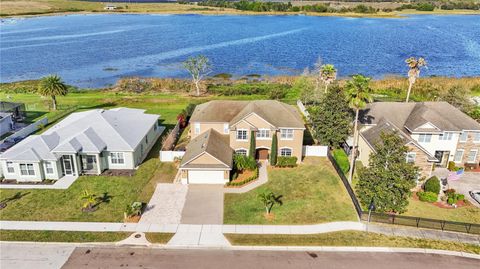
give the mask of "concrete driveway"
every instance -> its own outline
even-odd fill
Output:
[[[144,213],[143,213],[139,223],[144,224],[179,224],[181,219],[181,213],[183,209],[188,188],[188,185],[164,183],[159,183],[156,188],[154,193],[149,202]]]
[[[472,204],[480,208],[480,204],[474,200],[473,200],[469,194],[469,191],[474,190],[480,190],[480,173],[476,172],[467,172],[458,180],[449,180],[448,183],[449,188],[453,188],[454,189],[459,193],[461,193],[465,195]]]
[[[189,187],[184,207],[182,212],[181,223],[184,224],[223,224],[223,204],[224,200],[223,185],[202,185],[190,184]]]

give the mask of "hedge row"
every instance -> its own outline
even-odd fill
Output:
[[[258,178],[259,174],[259,170],[257,167],[254,171],[254,175],[241,181],[231,181],[226,184],[228,186],[243,186],[243,185],[252,181]]]

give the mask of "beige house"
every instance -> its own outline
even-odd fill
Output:
[[[303,135],[305,128],[302,118],[296,108],[278,101],[268,100],[260,100],[256,101],[211,101],[197,106],[190,120],[190,136],[192,140],[188,146],[180,167],[182,174],[182,181],[186,183],[226,183],[230,178],[229,172],[232,168],[232,161],[233,153],[254,156],[258,160],[268,161],[271,151],[273,135],[277,135],[277,142],[278,156],[296,156],[299,163],[302,158]],[[255,153],[250,152],[250,143],[252,134],[255,138]]]
[[[420,169],[422,176],[430,176],[434,166],[447,168],[448,162],[453,161],[458,166],[465,166],[478,167],[480,160],[478,153],[480,149],[480,124],[456,108],[446,102],[425,102],[419,103],[377,102],[368,105],[360,114],[361,127],[358,140],[358,158],[364,165],[368,165],[369,155],[375,151],[375,146],[380,142],[380,133],[397,132],[409,149],[405,161],[415,163]]]

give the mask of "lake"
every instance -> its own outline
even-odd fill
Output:
[[[284,75],[301,74],[305,68],[312,68],[317,58],[321,57],[324,63],[332,63],[338,68],[340,77],[360,73],[378,78],[387,75],[405,75],[407,68],[403,60],[410,56],[423,56],[428,62],[428,69],[422,70],[422,76],[469,76],[480,75],[480,16],[446,16],[420,15],[397,19],[298,16],[246,16],[162,15],[128,15],[84,14],[78,15],[37,17],[21,19],[4,19],[0,25],[0,82],[7,82],[39,78],[48,74],[58,73],[68,83],[81,87],[100,87],[115,83],[118,78],[125,76],[164,77],[184,77],[188,76],[181,63],[190,56],[202,54],[210,58],[213,65],[213,73],[229,73],[239,76],[251,74]]]

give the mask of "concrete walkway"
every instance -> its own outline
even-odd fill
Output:
[[[151,224],[180,224],[181,217],[185,202],[188,189],[188,185],[162,183],[158,183],[156,188],[139,222],[140,225]]]
[[[245,193],[250,191],[268,182],[268,178],[267,165],[266,163],[260,162],[259,171],[259,175],[258,179],[241,187],[225,187],[224,189],[224,193]]]
[[[0,184],[0,189],[68,189],[78,178],[78,176],[64,176],[58,180],[53,184]]]
[[[46,222],[24,221],[0,221],[0,229],[9,230],[41,230],[64,231],[92,231],[97,232],[104,231],[147,232],[180,233],[177,238],[172,238],[172,244],[178,244],[186,246],[190,246],[196,242],[196,245],[209,245],[213,246],[212,242],[215,242],[222,246],[223,242],[219,235],[224,233],[247,234],[311,234],[324,233],[349,230],[366,231],[366,224],[361,222],[334,222],[311,225],[201,225],[179,224],[152,224],[130,223],[74,222]],[[466,234],[396,226],[389,226],[369,223],[368,231],[387,235],[412,237],[428,239],[443,240],[473,244],[480,244],[480,235]]]

